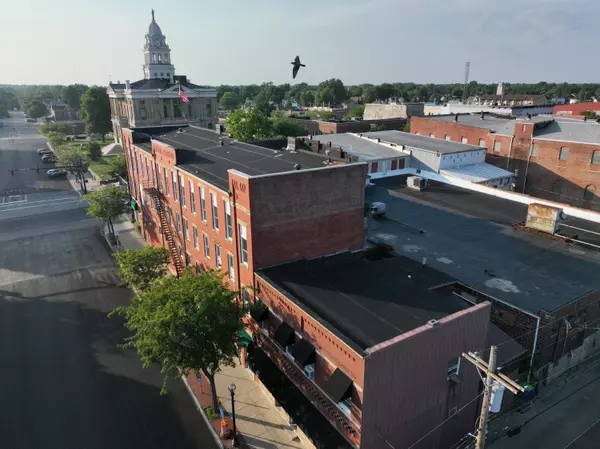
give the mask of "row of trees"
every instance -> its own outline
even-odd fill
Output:
[[[46,100],[62,100],[75,110],[79,111],[81,103],[81,98],[89,88],[89,86],[80,84],[65,85],[11,85],[1,86],[0,88],[11,92],[19,101],[12,107],[19,107],[24,108],[25,103],[35,100],[43,101]]]
[[[234,139],[241,141],[249,141],[273,138],[279,138],[301,136],[309,134],[306,129],[288,120],[282,111],[273,109],[268,117],[263,111],[257,107],[244,110],[238,109],[230,113],[227,118],[227,131],[231,134]]]
[[[272,83],[265,83],[261,85],[243,85],[239,86],[223,85],[217,88],[218,99],[223,108],[229,110],[235,109],[247,101],[251,101],[268,116],[270,109],[264,105],[274,105],[297,103],[303,106],[326,103],[340,103],[351,97],[362,97],[366,103],[396,97],[409,101],[438,102],[461,98],[463,93],[463,83],[437,84],[398,83],[366,84],[346,86],[338,79],[330,79],[315,86],[304,83],[293,85],[288,84],[276,85]],[[581,101],[588,101],[595,97],[600,98],[600,84],[596,83],[579,84],[575,83],[554,83],[541,82],[532,84],[518,83],[505,83],[505,92],[509,94],[542,94],[550,98],[564,98],[574,95]],[[468,96],[495,93],[498,85],[494,83],[488,84],[471,81],[466,88]]]
[[[0,88],[0,117],[8,116],[8,111],[19,107],[19,101],[17,97],[13,91],[4,88]]]
[[[219,407],[214,376],[222,366],[233,365],[238,354],[237,335],[244,327],[243,318],[249,309],[238,301],[241,292],[230,289],[224,279],[225,273],[211,270],[196,275],[188,268],[181,278],[166,274],[170,255],[166,249],[149,246],[139,250],[115,253],[123,285],[131,288],[135,294],[129,303],[112,311],[109,316],[121,315],[125,320],[125,327],[132,332],[121,346],[137,350],[144,367],[158,364],[164,377],[161,393],[165,393],[168,380],[173,377],[186,376],[192,371],[206,374],[212,389],[213,410],[217,411]],[[105,221],[111,230],[112,222],[125,211],[128,195],[127,191],[110,185],[86,196],[90,203],[87,213]]]

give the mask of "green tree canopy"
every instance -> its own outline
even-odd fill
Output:
[[[374,86],[368,86],[363,89],[363,94],[362,92],[364,102],[366,103],[370,103],[374,102],[377,98],[377,94],[376,89]]]
[[[233,110],[239,107],[241,100],[238,95],[234,93],[229,91],[224,93],[221,97],[220,102],[220,106],[227,110]]]
[[[214,410],[219,409],[214,376],[221,366],[233,365],[235,358],[239,355],[235,337],[244,327],[242,319],[246,312],[236,299],[238,292],[230,290],[222,278],[222,273],[208,270],[196,277],[188,268],[180,279],[170,276],[155,280],[149,288],[133,298],[128,305],[120,307],[113,312],[125,317],[127,327],[132,333],[123,346],[136,349],[145,367],[155,363],[159,365],[164,376],[163,389],[165,393],[168,379],[172,377],[189,374],[191,370],[205,373],[211,383]]]
[[[74,84],[72,85],[64,86],[61,93],[61,99],[65,101],[70,107],[77,111],[81,108],[81,98],[89,88],[88,86],[81,84]]]
[[[308,134],[307,130],[303,127],[295,123],[288,120],[283,111],[276,110],[271,113],[271,117],[270,117],[272,124],[272,137],[291,137],[304,136]]]
[[[243,110],[239,109],[234,111],[228,115],[226,125],[228,131],[234,139],[241,141],[249,141],[268,138],[271,136],[271,123],[265,114],[257,108],[252,108],[248,110]]]
[[[86,214],[103,220],[107,223],[110,235],[114,241],[114,232],[113,221],[119,216],[125,212],[129,195],[126,190],[111,185],[85,195],[85,198],[91,203]]]
[[[17,97],[13,91],[4,88],[0,88],[0,116],[9,116],[8,111],[12,110],[19,107],[19,102]]]
[[[119,274],[123,280],[123,284],[130,288],[143,292],[147,290],[156,279],[161,278],[166,275],[169,258],[169,253],[167,249],[162,247],[147,246],[141,249],[115,253],[115,255],[119,269]]]
[[[48,115],[48,110],[45,104],[40,100],[33,100],[28,102],[26,106],[25,112],[32,118],[37,119]]]
[[[343,102],[347,97],[347,91],[342,81],[338,79],[334,78],[323,82],[319,84],[319,89],[317,93],[317,103],[321,102],[338,104]]]
[[[126,159],[124,155],[117,155],[111,156],[106,158],[113,171],[124,179],[128,179],[128,173]]]
[[[86,122],[86,132],[100,134],[104,142],[105,136],[112,128],[111,123],[109,98],[104,87],[92,87],[87,90],[81,98],[81,118]]]
[[[315,103],[315,95],[313,91],[308,89],[304,89],[300,94],[300,104],[303,106],[309,106]]]
[[[347,115],[348,118],[363,118],[365,107],[364,105],[357,105],[350,109],[350,110]]]

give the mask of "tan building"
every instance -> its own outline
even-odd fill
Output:
[[[135,129],[151,127],[182,125],[194,125],[214,129],[218,123],[217,102],[217,94],[215,89],[207,88],[193,84],[183,75],[175,76],[175,70],[170,58],[170,49],[166,43],[166,39],[156,21],[152,11],[152,21],[149,28],[144,49],[144,78],[136,82],[110,83],[107,90],[111,106],[111,117],[115,142],[121,143],[123,128]],[[181,90],[189,102],[184,102],[180,95]]]
[[[378,103],[370,103],[365,105],[365,110],[363,116],[364,120],[378,120],[396,118],[407,118],[413,116],[423,116],[424,112],[424,103],[400,103],[396,104]]]

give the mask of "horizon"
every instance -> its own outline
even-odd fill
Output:
[[[165,0],[155,0],[152,5],[133,2],[126,4],[111,0],[98,4],[89,1],[59,0],[50,5],[37,0],[9,4],[0,24],[0,39],[11,44],[5,47],[4,59],[12,62],[0,74],[0,85],[56,85],[81,84],[105,86],[110,82],[142,79],[144,37],[151,21],[151,7],[156,9],[156,19],[170,47],[177,75],[185,75],[194,83],[211,86],[303,82],[313,85],[335,77],[349,85],[413,82],[417,84],[463,84],[465,61],[471,61],[470,79],[482,84],[515,83],[592,83],[600,63],[586,55],[595,54],[594,43],[600,35],[593,18],[600,15],[600,4],[591,0],[530,0],[525,4],[512,0],[498,4],[492,0],[431,0],[417,4],[407,0],[330,0],[325,7],[314,0],[306,0],[300,4],[280,4],[272,0],[250,5],[240,0],[232,0],[226,11],[217,4],[205,4],[200,8],[189,0],[183,0],[176,10]],[[306,65],[296,80],[292,80],[290,62],[298,54]],[[23,39],[23,20],[25,16],[30,23]],[[401,78],[414,81],[388,81]]]

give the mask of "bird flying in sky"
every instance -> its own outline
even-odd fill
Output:
[[[292,62],[290,63],[294,66],[293,69],[293,78],[295,79],[300,67],[305,67],[305,65],[303,64],[301,64],[299,56],[296,56],[295,60]]]

